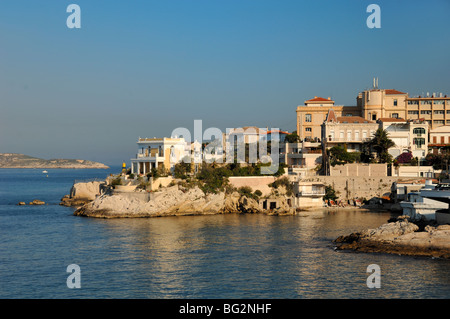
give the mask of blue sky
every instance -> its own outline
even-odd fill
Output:
[[[379,87],[398,89],[414,95],[426,92],[450,93],[449,25],[450,0],[414,1],[378,1],[350,0],[346,1],[254,0],[189,0],[125,1],[43,0],[37,1],[1,0],[0,9],[0,152],[16,152],[44,158],[83,158],[116,165],[135,156],[137,137],[156,137],[169,136],[174,128],[183,127],[193,130],[194,119],[203,119],[203,128],[214,127],[221,129],[244,126],[275,127],[290,131],[295,130],[295,108],[313,96],[331,97],[340,105],[355,105],[358,92],[371,86],[373,76],[379,77]],[[77,3],[81,9],[81,29],[70,29],[66,27],[67,5]],[[381,9],[381,29],[369,29],[366,25],[367,5],[377,3]]]

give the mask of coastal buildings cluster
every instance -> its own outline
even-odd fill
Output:
[[[450,150],[450,97],[441,93],[435,93],[416,96],[394,89],[378,89],[378,79],[374,79],[373,87],[362,91],[356,96],[356,105],[350,106],[336,105],[334,99],[315,96],[296,107],[296,132],[289,132],[283,129],[260,128],[253,126],[229,129],[221,137],[207,143],[188,140],[181,136],[138,139],[138,151],[135,157],[131,159],[131,174],[141,176],[151,175],[156,169],[173,176],[175,165],[183,162],[191,164],[192,175],[199,171],[203,163],[215,163],[219,166],[231,158],[236,162],[236,153],[242,152],[245,161],[239,163],[243,166],[255,164],[255,157],[250,156],[253,149],[258,155],[266,150],[271,161],[282,167],[282,173],[293,182],[295,191],[291,202],[297,205],[321,206],[325,204],[321,199],[325,194],[326,186],[332,185],[345,203],[355,203],[371,197],[386,198],[394,202],[402,200],[398,196],[403,190],[404,183],[410,183],[409,178],[424,187],[426,178],[435,182],[443,177],[448,177],[448,163],[440,167],[426,164],[425,160],[428,154],[439,154]],[[352,154],[368,152],[373,159],[369,162],[330,163],[330,150],[339,145],[347,153]],[[392,142],[388,150],[391,162],[381,161],[373,149],[367,149],[368,144],[380,130],[385,132],[387,136]],[[237,184],[255,186],[261,179],[259,175],[245,180],[240,177],[234,177]],[[407,165],[395,162],[407,153],[411,160]],[[260,162],[263,158],[259,155],[256,162]],[[258,190],[268,185],[259,185]],[[239,144],[244,147],[239,150]]]
[[[374,80],[373,88],[364,90],[357,95],[355,106],[336,105],[334,100],[315,96],[296,108],[296,131],[291,133],[285,130],[272,131],[268,128],[260,128],[253,126],[229,129],[222,137],[213,153],[204,151],[205,144],[186,140],[182,137],[138,138],[138,151],[135,158],[131,159],[131,170],[133,174],[147,174],[154,168],[163,167],[167,171],[173,170],[174,165],[189,157],[188,161],[200,164],[204,161],[224,162],[227,150],[236,151],[236,147],[227,147],[236,136],[242,136],[243,144],[250,145],[263,141],[268,142],[272,140],[271,136],[275,133],[279,140],[278,150],[279,162],[285,164],[289,173],[294,174],[310,173],[319,166],[324,164],[323,157],[324,151],[340,144],[349,152],[361,152],[365,143],[371,140],[378,129],[384,129],[395,145],[389,148],[389,153],[394,159],[404,153],[409,153],[421,163],[428,153],[439,153],[450,146],[450,97],[441,93],[435,93],[410,97],[408,93],[392,89],[378,89],[378,80]],[[296,141],[285,141],[285,137],[293,133],[299,137]],[[423,177],[423,170],[417,164],[417,177]]]

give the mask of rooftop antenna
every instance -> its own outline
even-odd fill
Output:
[[[378,76],[376,79],[376,87],[378,90]]]
[[[375,90],[376,85],[375,84],[376,81],[374,76],[373,81],[373,87]]]

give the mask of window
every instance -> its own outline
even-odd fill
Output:
[[[413,134],[419,134],[417,135],[425,134],[425,129],[423,128],[416,128],[413,130]]]
[[[408,111],[408,114],[411,115],[418,115],[419,113],[419,111]]]
[[[442,114],[443,115],[444,114],[444,110],[436,110],[435,109],[434,114]]]
[[[421,105],[431,105],[432,103],[432,101],[430,100],[422,100],[421,103]]]
[[[352,134],[351,131],[347,131],[347,139],[349,142],[352,138]]]
[[[359,131],[355,131],[355,140],[359,140]]]
[[[420,147],[425,144],[425,139],[423,138],[414,138],[413,140],[413,144],[417,146],[418,148],[422,148]]]
[[[344,131],[340,131],[340,139],[343,139],[344,137]]]
[[[306,114],[305,117],[305,122],[311,122],[312,120],[312,115],[310,114]]]
[[[306,127],[305,130],[307,132],[312,132],[312,128],[310,127]]]
[[[409,100],[408,103],[408,105],[418,105],[419,104],[417,100]]]
[[[444,124],[444,120],[436,120],[435,119],[434,124],[443,125]]]
[[[394,118],[398,119],[399,116],[398,113],[392,113],[392,118]]]
[[[423,110],[422,109],[421,114],[425,114],[430,115],[432,114],[432,111],[430,110]]]
[[[396,98],[395,100],[394,98],[393,103],[394,104],[392,105],[397,106],[398,103]]]
[[[434,100],[434,104],[437,105],[435,104],[443,105],[444,104],[444,100]]]

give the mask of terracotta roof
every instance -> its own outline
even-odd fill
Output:
[[[336,122],[337,120],[336,115],[335,117],[335,113],[333,109],[330,109],[327,116],[326,121],[329,122]]]
[[[385,92],[385,94],[389,94],[393,95],[400,94],[406,94],[406,93],[393,89],[386,89]]]
[[[330,97],[330,99],[326,99],[321,97],[316,97],[318,96],[314,97],[315,98],[311,99],[304,102],[333,102],[333,99],[332,101]]]
[[[378,120],[382,122],[406,122],[406,120],[401,118],[379,118]]]
[[[268,133],[266,134],[271,134],[277,132],[280,134],[288,134],[290,133],[286,131],[276,130],[271,130],[266,132]]]
[[[337,121],[341,123],[345,122],[350,123],[375,123],[375,122],[367,120],[365,118],[357,116],[343,116],[341,117],[337,117]]]

